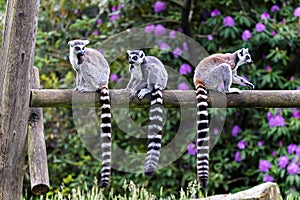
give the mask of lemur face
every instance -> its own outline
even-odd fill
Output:
[[[242,48],[242,49],[238,51],[239,65],[245,64],[245,63],[249,64],[253,64],[253,62],[250,55],[248,51],[248,48]]]
[[[85,46],[90,42],[87,40],[71,40],[73,41],[69,41],[68,44],[69,44],[71,49],[73,49],[73,51],[76,55],[80,56],[84,55],[85,51]]]
[[[144,52],[141,50],[134,50],[132,51],[128,50],[127,53],[127,57],[130,65],[131,64],[136,65],[140,65],[143,61],[145,56]]]

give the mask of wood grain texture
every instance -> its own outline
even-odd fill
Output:
[[[30,97],[30,74],[33,64],[35,44],[38,16],[39,0],[11,0],[7,2],[7,11],[5,28],[2,46],[2,56],[1,69],[2,70],[1,76],[3,85],[0,89],[1,94],[0,137],[0,199],[11,199],[18,200],[22,198],[22,193],[24,169],[24,154],[27,132]]]
[[[42,195],[47,193],[50,189],[48,169],[47,159],[46,146],[44,134],[43,113],[42,108],[32,107],[29,111],[28,138],[28,157],[30,177],[31,186],[31,190],[33,194],[38,195]],[[33,67],[32,74],[32,78],[31,82],[32,82],[31,88],[38,89],[40,88],[39,75],[38,69],[35,67]]]
[[[223,94],[218,92],[212,91],[209,92],[209,102],[212,107],[227,107],[234,108],[241,107],[245,108],[278,107],[300,107],[300,90],[270,90],[266,91],[262,90],[245,90],[240,94]],[[56,90],[44,89],[46,90],[31,90],[31,98],[30,107],[61,107],[84,106],[100,106],[100,101],[95,101],[95,93],[79,93],[70,89]],[[167,90],[163,92],[164,104],[165,107],[195,107],[196,103],[195,90]],[[129,91],[125,90],[116,90],[112,89],[110,93],[112,106],[116,106],[145,107],[149,107],[150,97],[149,94],[141,101],[136,98],[134,99],[129,99]],[[71,103],[76,101],[76,105]]]

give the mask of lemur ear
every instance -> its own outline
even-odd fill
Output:
[[[129,50],[127,50],[127,54],[130,55],[131,51]]]
[[[139,56],[141,57],[139,58],[143,58],[145,55],[143,51],[140,51]]]
[[[84,45],[86,45],[90,43],[89,40],[83,40]]]
[[[240,51],[240,55],[243,56],[244,52],[243,53],[244,49],[243,47]]]
[[[69,41],[68,44],[68,46],[69,44],[72,48],[74,44],[74,41]]]

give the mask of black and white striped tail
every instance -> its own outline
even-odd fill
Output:
[[[101,127],[102,133],[101,131],[102,145],[101,143],[102,149],[102,163],[101,182],[100,187],[108,187],[109,183],[110,183],[111,167],[111,120],[110,103],[110,99],[109,92],[108,88],[104,87],[103,87],[100,92],[100,96],[101,108],[102,111],[101,116]]]
[[[209,130],[208,111],[207,94],[207,90],[203,84],[199,84],[196,89],[197,105],[197,142],[196,140],[197,148],[197,176],[203,190],[205,190],[207,186],[209,178]]]
[[[151,94],[151,98],[150,117],[149,129],[148,138],[148,146],[147,155],[144,166],[144,170],[145,174],[149,176],[153,174],[158,164],[160,154],[161,144],[162,135],[163,121],[163,105],[162,90],[158,88],[154,88]]]

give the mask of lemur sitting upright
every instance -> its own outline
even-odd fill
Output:
[[[241,91],[237,88],[231,88],[231,84],[234,83],[242,85],[246,85],[253,89],[254,89],[254,85],[245,79],[237,75],[237,70],[239,66],[247,63],[252,64],[253,62],[249,53],[247,49],[243,48],[232,53],[218,54],[214,54],[203,59],[198,65],[195,70],[193,79],[196,90],[197,106],[197,139],[196,143],[197,147],[197,175],[201,185],[202,189],[206,189],[208,183],[209,175],[209,145],[210,145],[208,113],[207,109],[208,105],[207,100],[207,89],[217,90],[219,85],[224,82],[224,93],[240,93]]]
[[[70,46],[70,52],[69,59],[76,73],[76,86],[75,90],[81,92],[92,91],[96,91],[100,93],[100,101],[102,106],[101,108],[102,112],[101,117],[101,126],[100,124],[102,130],[101,134],[102,142],[102,162],[101,183],[100,187],[107,187],[110,181],[111,167],[111,120],[110,103],[110,99],[108,87],[108,82],[109,78],[110,70],[108,63],[102,54],[98,51],[90,48],[86,48],[86,45],[90,42],[87,40],[73,40],[68,43]]]
[[[163,103],[162,92],[165,88],[167,84],[168,79],[168,75],[166,70],[162,62],[158,58],[151,56],[146,56],[142,50],[134,50],[132,51],[128,50],[127,52],[129,64],[129,70],[131,74],[131,78],[127,86],[127,89],[130,90],[130,98],[134,98],[137,93],[138,98],[142,99],[146,94],[151,93],[150,121],[149,126],[147,155],[144,166],[144,171],[146,175],[152,175],[157,167],[160,153],[161,145],[163,122],[163,110],[162,105]]]

